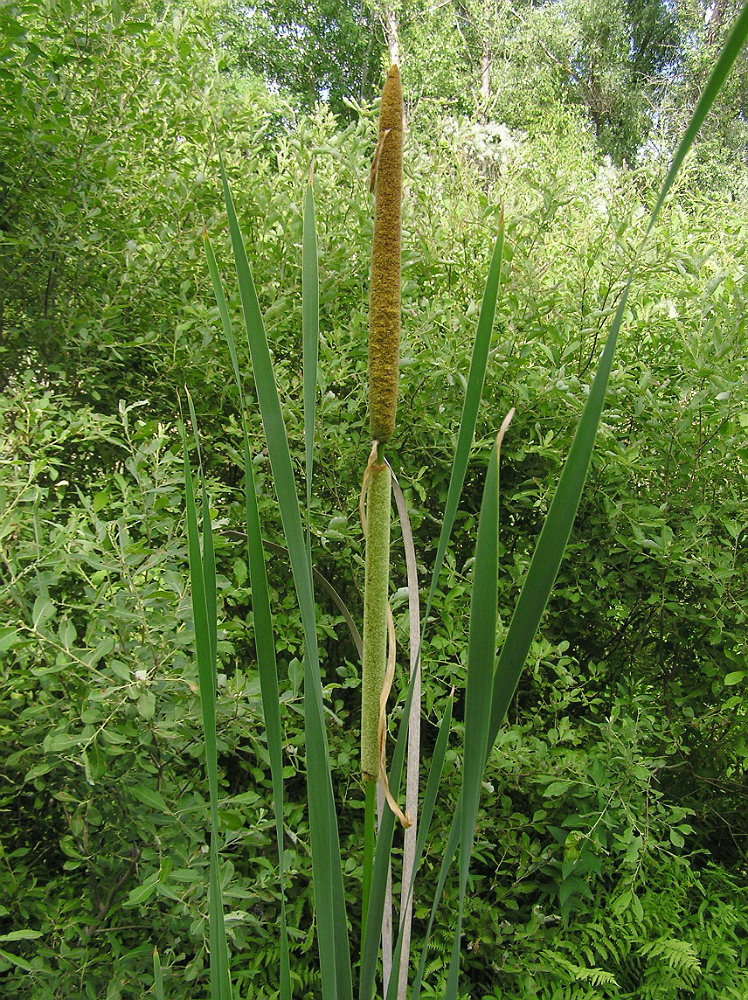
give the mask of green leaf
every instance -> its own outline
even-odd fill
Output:
[[[302,257],[302,315],[303,347],[303,379],[306,497],[306,519],[308,555],[311,561],[310,519],[312,495],[315,420],[319,329],[319,287],[316,232],[312,178],[312,166],[305,196]]]
[[[103,489],[95,494],[92,504],[93,513],[97,513],[106,506],[110,498],[110,494],[108,489]]]
[[[221,160],[221,175],[253,374],[270,460],[305,636],[305,678],[304,701],[308,794],[314,888],[323,992],[340,1000],[352,999],[352,978],[336,812],[329,761],[316,632],[316,612],[313,595],[311,566],[305,541],[289,448],[268,345],[256,292],[224,167]]]
[[[31,973],[35,971],[33,966],[29,962],[2,949],[0,949],[0,957],[12,965],[25,971]]]
[[[501,210],[498,231],[486,280],[474,343],[454,457],[429,593],[423,618],[425,628],[436,591],[456,516],[461,492],[467,470],[484,383],[501,276],[504,248],[504,214]]]
[[[131,788],[132,794],[141,802],[153,810],[164,814],[170,811],[161,793],[155,789],[142,783],[139,783]]]
[[[593,895],[588,884],[580,878],[573,876],[564,880],[559,887],[559,902],[562,909],[566,907],[567,902],[574,896],[584,896],[592,900]]]
[[[165,1000],[163,981],[163,975],[158,950],[154,946],[153,955],[154,981],[154,989],[156,1000]]]
[[[25,775],[23,781],[26,782],[32,781],[36,778],[41,776],[49,772],[56,766],[56,762],[47,760],[39,763],[31,767]]]
[[[126,899],[123,904],[125,907],[130,908],[140,905],[148,901],[156,890],[158,879],[158,872],[150,876],[139,886],[130,891]]]
[[[7,943],[22,940],[34,940],[44,936],[41,931],[28,929],[21,929],[19,930],[13,931],[0,935],[0,942]]]
[[[628,909],[632,902],[633,896],[633,890],[625,890],[611,902],[611,910],[614,915],[619,916]]]
[[[271,768],[281,899],[280,1000],[290,1000],[291,992],[284,877],[283,824],[283,741],[278,694],[279,688],[275,648],[275,636],[272,618],[253,467],[250,453],[244,395],[230,317],[211,244],[206,233],[205,244],[209,271],[231,359],[240,400],[245,478],[245,510],[248,558],[254,623],[254,639],[258,662],[263,712]],[[247,568],[242,560],[237,560],[235,567],[238,579],[241,574],[246,579]]]
[[[12,648],[19,636],[18,630],[11,627],[2,627],[0,630],[0,654]]]
[[[572,787],[573,782],[564,780],[560,780],[549,783],[543,791],[544,797],[550,798],[563,795]]]
[[[45,596],[38,596],[35,601],[32,613],[32,624],[34,629],[38,630],[44,626],[56,613],[56,609],[49,598]]]
[[[218,857],[218,789],[215,693],[216,685],[217,618],[216,603],[216,573],[212,542],[212,531],[207,493],[203,481],[202,490],[203,520],[203,549],[201,553],[197,513],[185,430],[183,424],[180,429],[182,434],[191,590],[198,672],[210,805],[210,847],[209,922],[210,979],[211,1000],[230,1000],[231,988]],[[199,461],[200,457],[197,423],[193,402],[188,394],[188,400]]]
[[[144,691],[139,697],[137,701],[137,711],[140,716],[147,721],[152,720],[155,712],[155,696],[152,691]]]
[[[748,673],[744,670],[737,670],[739,671],[734,671],[727,674],[724,679],[724,684],[727,686],[734,686],[743,683],[748,677]]]
[[[234,563],[234,574],[237,587],[241,588],[246,581],[248,573],[247,564],[241,559],[237,559]]]
[[[63,753],[85,742],[85,738],[79,734],[72,734],[65,732],[50,733],[44,738],[43,745],[44,752],[55,753]]]
[[[499,440],[496,441],[489,462],[480,511],[471,596],[467,680],[465,700],[465,723],[460,842],[459,900],[450,966],[445,993],[446,1000],[457,1000],[463,912],[486,755],[491,703],[491,693],[497,641],[499,490]]]

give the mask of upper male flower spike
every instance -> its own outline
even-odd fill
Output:
[[[375,215],[371,275],[369,347],[369,386],[370,428],[372,439],[384,445],[394,433],[397,400],[401,301],[401,230],[403,131],[403,104],[400,74],[397,65],[393,65],[389,70],[382,94],[378,142],[371,173],[372,188],[376,185]]]

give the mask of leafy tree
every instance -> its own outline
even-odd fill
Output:
[[[748,55],[744,50],[738,57],[733,71],[723,87],[698,139],[691,176],[694,187],[720,196],[726,192],[734,199],[744,195],[748,181]],[[673,76],[663,101],[659,134],[666,149],[670,148],[683,127],[688,114],[712,68],[718,52],[742,6],[737,0],[719,0],[715,3],[705,3],[699,0],[678,5],[681,28],[685,40],[678,73]]]
[[[566,7],[567,15],[575,30],[574,44],[568,55],[568,90],[571,96],[582,103],[590,117],[599,145],[618,162],[634,160],[638,150],[648,138],[652,122],[652,114],[663,86],[663,73],[677,67],[680,30],[670,5],[660,0],[625,0],[621,3],[605,3],[601,1],[591,3],[575,2]]]
[[[360,0],[325,0],[311,4],[298,0],[267,0],[253,5],[233,0],[223,8],[224,42],[230,54],[228,63],[242,72],[249,71],[260,75],[271,87],[291,96],[297,108],[309,112],[319,100],[326,98],[335,113],[349,119],[353,113],[345,100],[370,101],[379,89],[382,40],[377,23],[368,5]]]

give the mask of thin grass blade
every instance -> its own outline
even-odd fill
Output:
[[[376,972],[379,953],[379,943],[384,910],[387,875],[392,848],[395,820],[394,813],[389,809],[385,809],[377,835],[372,881],[365,924],[365,932],[361,955],[361,964],[359,986],[359,1000],[370,1000],[374,997]],[[398,799],[403,770],[407,740],[407,720],[412,702],[415,674],[408,687],[403,709],[403,718],[393,752],[388,778],[390,790],[394,797]],[[392,982],[397,983],[394,976]]]
[[[412,818],[412,825],[404,832],[399,932],[402,938],[401,952],[397,954],[397,966],[393,969],[398,980],[398,1000],[405,1000],[407,993],[407,975],[409,962],[414,899],[411,887],[414,870],[418,830],[418,808],[420,761],[421,687],[419,650],[421,630],[417,559],[411,526],[406,502],[396,478],[393,473],[393,491],[401,527],[406,564],[408,591],[410,674],[413,678],[414,688],[408,726],[408,745],[406,771],[406,793],[405,808]]]
[[[407,885],[403,887],[407,892],[404,905],[412,905],[414,881],[425,848],[427,835],[430,827],[441,782],[451,726],[453,701],[451,696],[447,703],[447,709],[441,721],[429,769],[420,816],[420,821],[410,878]],[[407,959],[404,953],[404,925],[402,925],[393,953],[393,970],[398,970],[402,965],[407,969]],[[399,985],[393,976],[386,1000],[395,1000],[399,993]]]

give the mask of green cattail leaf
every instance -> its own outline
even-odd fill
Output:
[[[165,1000],[164,994],[163,977],[159,956],[157,948],[154,947],[153,954],[154,980],[154,993],[156,1000]]]
[[[542,529],[500,656],[494,683],[489,746],[493,745],[518,683],[525,660],[555,580],[572,527],[583,489],[600,420],[617,341],[637,267],[636,263],[630,273],[612,324],[597,371],[554,496]],[[651,217],[643,243],[651,233],[664,201],[708,111],[748,36],[748,5],[737,20],[706,86],[673,160]],[[641,259],[642,246],[636,260]]]
[[[426,844],[427,837],[430,827],[441,782],[451,726],[453,701],[451,696],[447,703],[447,708],[440,724],[437,739],[428,771],[428,776],[419,818],[418,834],[410,882],[407,888],[407,899],[412,896],[415,878]],[[402,926],[393,951],[393,970],[386,1000],[396,1000],[398,988],[398,979],[403,941]]]
[[[319,286],[316,231],[312,179],[312,168],[305,195],[302,252],[302,330],[303,352],[303,384],[306,494],[306,524],[308,557],[311,565],[310,517],[311,513],[317,377],[319,330]]]
[[[387,875],[392,848],[395,820],[393,812],[388,808],[384,810],[377,834],[373,872],[361,959],[361,967],[359,985],[359,1000],[372,1000],[375,993],[375,981],[379,952],[382,918],[384,910]],[[412,701],[415,676],[415,671],[411,677],[403,707],[403,718],[406,724],[401,724],[393,753],[388,777],[390,790],[397,800],[401,782],[407,743],[407,722]]]
[[[465,708],[464,753],[460,819],[459,902],[449,971],[445,993],[446,1000],[457,1000],[462,923],[469,866],[478,811],[489,729],[492,685],[496,651],[498,572],[499,486],[499,444],[498,440],[489,461],[479,519],[472,587]]]
[[[680,168],[695,140],[700,128],[748,38],[748,4],[744,4],[729,34],[722,51],[706,84],[682,139],[675,154],[652,215],[647,231],[647,235],[651,232],[661,208]]]
[[[192,476],[185,429],[181,426],[184,460],[188,545],[194,630],[209,789],[211,827],[210,833],[209,938],[210,960],[210,1000],[231,1000],[231,988],[218,855],[218,787],[216,721],[216,576],[208,498],[204,483],[202,488],[203,520],[204,527],[202,552]],[[196,418],[193,403],[188,394],[188,399],[199,462],[200,457]]]
[[[490,722],[486,755],[490,753],[517,685],[530,645],[539,625],[569,537],[585,480],[600,419],[617,340],[636,270],[636,264],[630,274],[613,321],[584,410],[547,516],[501,652],[494,676]],[[736,21],[679,146],[652,214],[647,233],[651,231],[667,194],[698,130],[748,36],[748,5]],[[460,840],[463,804],[461,800],[454,816],[438,879],[436,892],[426,934],[429,939],[449,868]],[[427,954],[425,946],[410,1000],[418,1000]]]
[[[440,533],[430,589],[423,618],[424,624],[428,619],[455,520],[466,473],[484,384],[502,269],[504,242],[504,213],[501,209],[498,230],[483,294],[481,308],[474,342],[463,407]]]
[[[263,321],[224,166],[221,160],[220,170],[253,376],[265,433],[270,461],[305,637],[304,678],[304,703],[308,799],[319,954],[324,996],[345,1000],[352,997],[352,980],[338,831],[326,733],[316,630],[316,617],[310,564],[285,428]]]
[[[282,756],[283,740],[278,695],[279,687],[275,648],[275,636],[271,612],[264,551],[261,533],[253,469],[249,445],[246,410],[238,359],[230,317],[213,251],[206,233],[205,244],[208,267],[231,359],[238,391],[241,411],[245,476],[245,511],[247,535],[247,551],[253,611],[253,634],[257,656],[265,727],[271,771],[278,857],[281,900],[280,941],[280,1000],[290,1000],[292,994],[290,978],[290,958],[288,944],[283,843],[283,769]]]

